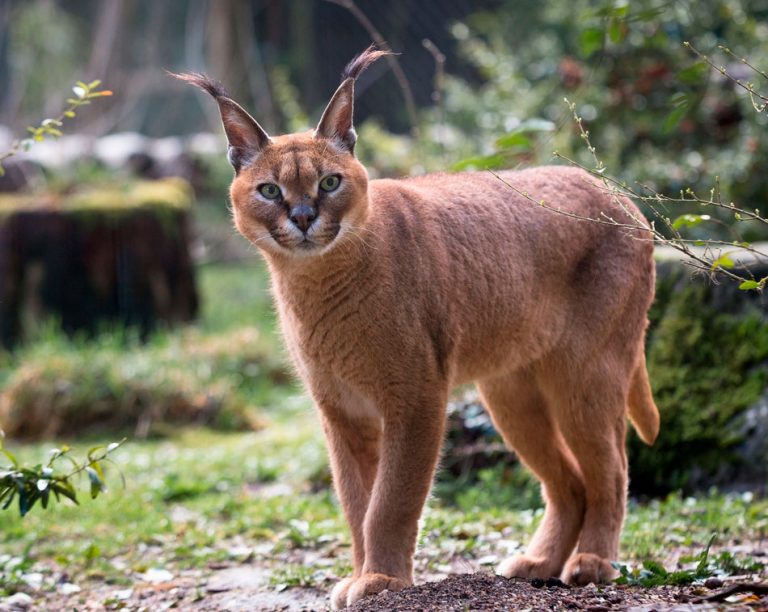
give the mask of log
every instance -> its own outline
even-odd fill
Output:
[[[198,312],[198,299],[189,247],[191,188],[178,178],[88,190],[65,195],[0,195],[0,343],[8,349],[22,341],[45,320],[55,318],[66,333],[83,332],[91,334],[111,325],[134,327],[144,336],[161,324],[171,325],[192,320]]]

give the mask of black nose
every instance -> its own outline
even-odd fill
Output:
[[[305,204],[301,204],[291,208],[289,216],[290,220],[300,229],[304,232],[307,231],[317,216],[317,212],[314,207]]]

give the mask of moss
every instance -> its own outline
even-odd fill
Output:
[[[725,466],[739,464],[734,448],[742,441],[738,426],[738,415],[757,401],[768,382],[768,326],[760,310],[752,309],[737,314],[724,312],[714,307],[712,297],[713,288],[706,280],[689,278],[690,272],[678,264],[678,270],[669,271],[659,280],[656,302],[652,310],[648,347],[648,368],[661,418],[661,434],[655,445],[650,448],[641,444],[634,433],[630,438],[633,490],[656,493],[677,488],[687,488],[697,485],[700,478],[712,482]]]
[[[135,181],[122,184],[103,184],[82,189],[66,195],[48,193],[38,194],[18,194],[0,195],[0,219],[21,211],[40,210],[48,211],[59,210],[65,213],[109,215],[118,217],[137,210],[150,209],[160,213],[174,213],[187,210],[190,206],[193,198],[191,186],[183,179],[173,177],[154,181]]]

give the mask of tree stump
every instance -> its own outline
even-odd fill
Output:
[[[0,344],[11,348],[42,321],[53,317],[67,333],[81,331],[92,333],[107,325],[117,324],[137,328],[144,336],[159,323],[170,324],[192,320],[198,311],[198,299],[189,247],[191,189],[180,179],[138,182],[125,186],[110,186],[64,195],[0,195]]]

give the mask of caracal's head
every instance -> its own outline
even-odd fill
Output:
[[[349,63],[343,74],[343,81],[333,96],[314,131],[270,137],[260,125],[215,82],[200,74],[173,75],[208,91],[217,101],[228,142],[228,158],[235,171],[230,193],[236,228],[252,243],[267,252],[297,257],[316,256],[326,252],[342,242],[346,233],[352,235],[364,222],[368,211],[367,172],[354,155],[356,136],[353,125],[354,80],[371,63],[386,53],[371,47]]]

